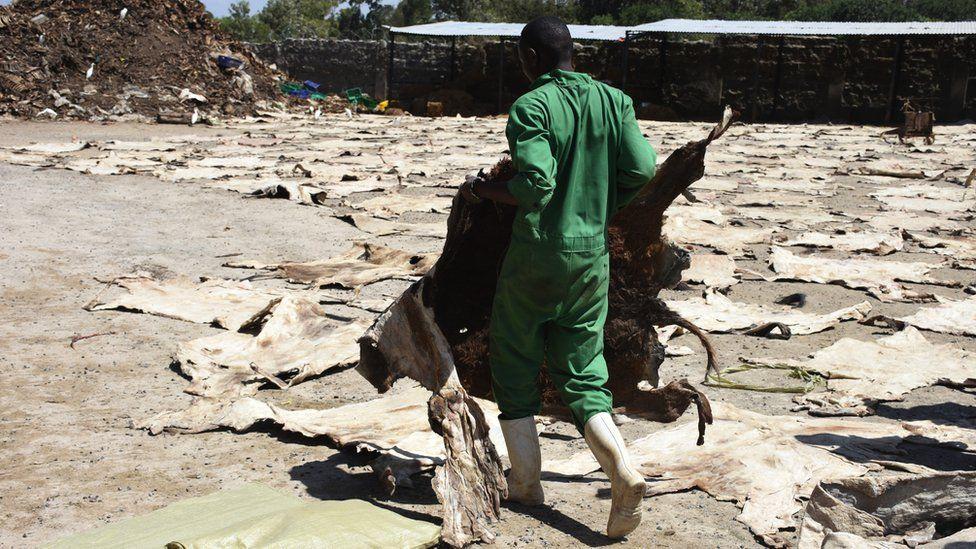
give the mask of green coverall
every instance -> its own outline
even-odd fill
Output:
[[[507,184],[518,203],[511,242],[499,276],[490,325],[490,358],[494,395],[503,419],[512,420],[540,413],[541,401],[537,378],[544,359],[552,381],[580,429],[593,414],[612,410],[612,396],[605,386],[609,376],[603,354],[603,331],[608,309],[609,265],[607,230],[612,215],[631,200],[656,171],[656,153],[639,131],[631,99],[619,90],[593,80],[584,74],[556,69],[538,78],[511,108],[506,134],[518,175]]]

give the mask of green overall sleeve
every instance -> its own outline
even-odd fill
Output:
[[[529,102],[520,102],[513,106],[506,129],[506,136],[510,145],[510,153],[518,173],[508,184],[508,189],[515,197],[520,207],[528,211],[536,211],[545,207],[551,198],[555,187],[556,161],[552,154],[549,131],[546,121],[546,114],[540,105]]]
[[[656,172],[656,152],[643,136],[636,119],[632,101],[629,97],[625,97],[621,138],[617,162],[617,210],[621,209],[633,200],[642,187],[652,179]]]

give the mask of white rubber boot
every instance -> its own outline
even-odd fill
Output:
[[[544,501],[544,492],[540,481],[541,469],[541,454],[536,426],[534,417],[531,416],[514,420],[500,420],[501,429],[505,440],[511,465],[510,471],[506,479],[508,486],[508,500],[531,506],[541,505]]]
[[[584,426],[584,436],[587,444],[611,482],[612,503],[607,526],[607,535],[611,538],[622,538],[637,528],[642,519],[641,505],[646,489],[644,478],[631,466],[625,444],[609,413],[604,412],[592,416]]]

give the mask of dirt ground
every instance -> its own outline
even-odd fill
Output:
[[[153,436],[130,427],[131,422],[188,405],[186,381],[170,366],[176,343],[221,331],[216,328],[148,315],[115,311],[87,312],[82,308],[112,277],[142,269],[156,274],[241,278],[241,271],[220,266],[229,254],[280,260],[309,260],[334,256],[365,235],[324,208],[304,206],[285,200],[250,200],[225,190],[162,180],[150,175],[91,175],[60,169],[13,165],[0,161],[0,367],[4,377],[0,404],[0,547],[38,546],[62,536],[156,509],[179,500],[254,481],[310,499],[365,498],[414,518],[436,522],[439,508],[427,479],[412,490],[400,490],[391,498],[383,497],[372,473],[358,460],[332,448],[276,429]],[[544,479],[548,505],[537,510],[513,506],[504,509],[497,542],[502,547],[599,546],[611,544],[601,533],[609,506],[608,483],[598,474],[580,480]],[[621,547],[759,547],[748,528],[736,521],[737,505],[696,490],[645,499],[643,524]],[[244,135],[246,127],[208,128],[114,124],[1,122],[0,147],[40,142],[131,140],[191,134],[209,137]],[[833,285],[763,281],[748,276],[728,294],[738,301],[764,303],[793,292],[807,293],[809,311],[824,312],[868,299],[879,313],[898,316],[919,309],[916,303],[882,303],[862,292]],[[780,341],[739,335],[713,335],[723,365],[736,364],[740,356],[800,358],[845,336],[870,339],[885,331],[848,321],[829,331]],[[941,387],[914,390],[903,401],[880,406],[879,420],[931,419],[949,424],[976,417],[976,395]],[[268,390],[275,402],[294,407],[326,407],[372,399],[377,393],[355,371],[347,370],[280,391]],[[702,388],[709,398],[767,414],[790,414],[791,395]],[[909,446],[903,459],[943,470],[976,468],[975,455]],[[669,359],[662,368],[662,382],[685,376],[697,384],[704,375],[704,355],[692,336],[677,341],[696,350],[694,355]],[[571,425],[558,424],[542,438],[544,459],[566,457],[586,447]],[[841,180],[838,195],[823,199],[831,209],[866,209],[869,190]],[[439,240],[391,236],[370,239],[413,251],[438,251]],[[737,259],[738,266],[766,273],[767,244],[749,246],[756,259]],[[976,352],[974,338],[925,332],[925,338]],[[637,438],[667,426],[635,420],[620,427],[626,438]],[[453,139],[451,123],[429,120],[421,131],[433,139]],[[487,147],[497,155],[503,151],[502,120],[479,121],[492,129]],[[389,281],[367,286],[366,295],[397,294],[408,282]],[[792,383],[780,374],[759,370],[741,378],[762,383]],[[651,122],[643,125],[663,156],[674,149],[675,139],[661,139]],[[976,272],[945,268],[935,272],[968,285],[976,283]],[[931,254],[902,251],[886,259],[936,262],[942,258]],[[461,169],[452,167],[451,181],[494,160],[490,157]],[[964,298],[963,288],[937,288],[940,295]],[[443,222],[442,214],[418,214],[406,219]],[[699,289],[668,291],[667,299],[699,294]],[[68,346],[73,335],[104,334]]]

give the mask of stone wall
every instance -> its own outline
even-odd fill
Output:
[[[818,121],[884,123],[888,111],[895,62],[901,39],[894,37],[789,38],[717,37],[708,41],[643,39],[632,42],[627,52],[627,74],[624,82],[624,43],[604,43],[576,45],[576,67],[602,81],[624,88],[633,97],[640,113],[647,118],[715,119],[725,103],[742,111],[747,120]],[[391,97],[416,114],[422,114],[427,100],[444,102],[445,113],[490,114],[504,110],[529,86],[520,72],[513,40],[500,47],[498,40],[409,40],[397,36],[392,65],[387,41],[297,40],[255,46],[257,53],[298,79],[312,79],[333,93],[357,86],[378,97]],[[935,112],[938,120],[949,121],[976,117],[976,40],[972,37],[907,37],[901,45],[901,68],[894,92],[896,112],[905,98]]]

